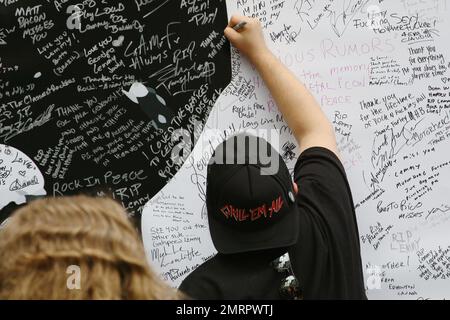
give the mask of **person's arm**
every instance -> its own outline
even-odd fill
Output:
[[[243,16],[233,16],[224,32],[225,35],[233,45],[245,55],[256,68],[263,79],[276,102],[280,111],[294,135],[300,146],[300,153],[311,147],[323,147],[332,151],[338,156],[338,152],[333,127],[314,98],[303,84],[270,52],[265,43],[261,27],[259,20],[250,18]],[[241,21],[246,21],[247,23],[244,28],[239,31],[235,31],[232,27]]]

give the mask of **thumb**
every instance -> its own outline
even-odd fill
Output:
[[[230,27],[228,27],[224,30],[224,34],[227,39],[231,42],[233,43],[237,42],[240,38],[241,37],[242,37],[239,32]]]

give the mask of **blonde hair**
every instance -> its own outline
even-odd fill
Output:
[[[0,299],[175,299],[179,297],[175,291],[168,287],[151,271],[146,259],[144,249],[139,236],[128,219],[122,206],[109,198],[93,198],[85,196],[50,198],[35,201],[16,211],[0,231]],[[79,267],[81,277],[79,289],[68,289],[68,267],[74,265]]]

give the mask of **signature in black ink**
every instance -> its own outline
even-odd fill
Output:
[[[429,216],[436,213],[445,213],[449,211],[450,211],[450,206],[445,204],[443,204],[439,207],[436,207],[429,210],[428,211],[428,215],[424,218],[427,219],[428,219]]]
[[[342,12],[337,13],[333,10],[327,10],[331,13],[329,15],[330,17],[330,23],[334,31],[338,37],[342,37],[353,18],[361,8],[362,8],[371,0],[344,0],[342,7]]]
[[[169,279],[169,277],[171,281],[174,281],[183,276],[188,274],[193,270],[188,266],[187,266],[181,270],[177,268],[170,269],[170,270],[163,274],[165,279]]]
[[[200,256],[200,253],[192,247],[188,249],[183,249],[182,246],[176,246],[172,245],[168,250],[166,246],[163,247],[162,251],[158,248],[153,249],[151,253],[152,255],[152,259],[159,261],[161,267],[164,267],[178,263],[186,260],[191,261],[196,257]]]
[[[206,182],[207,180],[205,176],[197,172],[197,171],[194,164],[192,164],[192,169],[193,167],[194,172],[191,176],[191,182],[197,187],[198,191],[198,195],[200,199],[201,199],[203,203],[201,213],[201,217],[205,219],[207,215],[206,202]]]
[[[296,147],[296,146],[294,143],[290,142],[286,142],[282,147],[282,152],[283,150],[282,156],[283,160],[288,161],[295,159],[296,155],[294,151]]]
[[[0,179],[5,179],[9,177],[12,171],[12,167],[11,167],[8,169],[5,168],[7,167],[0,167]]]
[[[273,42],[280,41],[278,42],[282,42],[283,39],[287,44],[294,43],[295,43],[297,38],[302,30],[300,29],[297,31],[293,31],[291,25],[287,26],[286,24],[283,24],[283,30],[279,32],[272,32],[271,31],[270,36]]]
[[[294,6],[294,8],[302,21],[306,21],[311,29],[314,30],[323,19],[325,17],[329,17],[329,22],[333,30],[338,37],[342,37],[353,18],[370,0],[349,0],[339,1],[330,0],[325,4],[321,1],[321,12],[315,15],[314,16],[312,11],[317,7],[315,0],[297,0]],[[335,6],[342,6],[341,9],[334,9],[330,7]]]
[[[373,142],[371,161],[373,167],[376,171],[371,173],[371,187],[375,188],[375,186],[383,181],[388,168],[392,166],[396,159],[394,159],[405,146],[409,145],[411,140],[413,137],[413,133],[417,126],[425,119],[422,119],[413,126],[408,128],[407,126],[411,121],[411,120],[405,123],[400,132],[395,133],[393,128],[389,126],[380,132],[377,132]]]
[[[30,180],[23,181],[19,181],[19,179],[15,179],[11,184],[9,188],[10,191],[16,191],[21,190],[29,186],[34,185],[38,185],[39,183],[37,176],[32,176],[34,177]]]

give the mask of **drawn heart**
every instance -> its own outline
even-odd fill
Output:
[[[115,40],[112,42],[112,44],[114,47],[118,47],[122,46],[123,43],[125,38],[122,34],[121,36],[117,37],[119,38]]]
[[[152,12],[151,18],[145,19],[133,1],[122,2],[121,19],[134,23],[125,25],[117,22],[118,15],[103,15],[90,24],[86,32],[76,34],[78,54],[58,55],[58,66],[53,64],[49,49],[45,55],[38,55],[42,48],[50,48],[55,42],[68,43],[74,39],[71,33],[60,33],[66,29],[65,20],[50,10],[46,11],[47,19],[56,25],[47,31],[47,37],[35,45],[18,31],[9,35],[4,61],[14,61],[18,66],[13,79],[21,79],[17,85],[26,88],[31,74],[36,73],[36,61],[47,60],[45,64],[40,64],[40,88],[53,88],[45,97],[37,96],[42,90],[21,92],[14,97],[17,101],[35,101],[27,112],[40,121],[14,136],[18,148],[26,154],[36,155],[40,172],[44,173],[45,187],[61,195],[91,188],[95,190],[109,188],[119,198],[139,224],[141,210],[146,202],[160,191],[175,175],[187,157],[173,161],[172,152],[177,146],[176,133],[180,131],[193,138],[203,129],[209,114],[220,94],[228,85],[231,79],[230,42],[222,43],[223,28],[228,22],[226,1],[210,1],[201,14],[215,19],[193,19],[191,11],[180,9],[179,1],[167,1]],[[100,13],[111,11],[114,0],[97,1],[96,11]],[[129,90],[136,81],[142,83],[145,90]],[[11,123],[19,123],[21,119],[19,113],[10,119]],[[2,20],[15,19],[12,9]],[[3,95],[0,105],[8,103],[8,99]],[[14,56],[17,51],[23,53],[19,60]],[[57,73],[58,77],[44,76]],[[4,138],[0,138],[0,144],[5,143]],[[107,36],[113,31],[113,39]],[[27,144],[32,138],[35,143]],[[149,105],[155,108],[141,108]]]
[[[23,177],[25,177],[26,173],[26,171],[19,171],[18,173]]]
[[[445,77],[441,79],[444,84],[446,84],[449,80],[450,78],[445,78]]]

